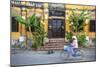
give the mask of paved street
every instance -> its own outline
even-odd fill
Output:
[[[11,56],[11,65],[31,65],[44,64],[59,63],[68,63],[73,62],[88,61],[95,61],[96,58],[94,57],[96,57],[95,52],[95,48],[83,48],[82,50],[84,51],[85,55],[84,57],[80,58],[75,58],[75,57],[71,59],[67,58],[69,59],[64,59],[60,57],[60,52],[62,51],[56,51],[52,54],[47,54],[47,52],[45,51],[40,52],[40,51],[35,52],[31,50],[18,50],[12,51]]]

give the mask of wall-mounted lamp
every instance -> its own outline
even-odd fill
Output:
[[[73,22],[71,22],[71,25],[73,25]]]
[[[44,12],[47,13],[48,13],[48,9],[44,9]]]
[[[53,28],[51,27],[53,26],[49,25],[49,29]]]
[[[68,24],[70,25],[69,26],[73,25],[73,22],[72,22]]]
[[[65,15],[66,19],[67,21],[68,19],[68,15]]]
[[[44,25],[46,24],[42,21],[40,22]]]
[[[68,11],[68,10],[66,10],[65,12],[67,15]]]
[[[45,18],[46,19],[48,19],[48,15],[46,13]]]
[[[88,24],[89,23],[89,19],[86,19],[85,24]]]
[[[22,16],[23,19],[25,19],[25,16]]]

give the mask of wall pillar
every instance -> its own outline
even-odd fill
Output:
[[[88,19],[86,19],[85,23],[86,25],[84,27],[84,31],[87,36],[89,33],[89,24],[90,20]]]
[[[69,20],[68,22],[68,17],[69,11],[67,9],[67,5],[65,5],[65,31],[70,32],[71,31],[70,29]]]
[[[48,7],[48,3],[44,3],[44,16],[43,14],[44,18],[43,17],[44,21],[44,26],[45,32],[49,33],[48,32],[48,13],[49,15],[48,10],[49,12]]]

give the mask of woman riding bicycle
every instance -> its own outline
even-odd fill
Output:
[[[73,36],[72,39],[71,39],[69,44],[64,46],[64,51],[65,51],[68,50],[66,51],[70,54],[68,55],[75,56],[76,56],[76,52],[78,48],[77,40],[76,37]]]

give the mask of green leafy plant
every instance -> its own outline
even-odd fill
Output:
[[[86,35],[82,34],[81,35],[77,35],[78,43],[80,46],[84,47],[88,47],[87,40],[86,39]]]
[[[72,23],[72,31],[75,32],[84,31],[82,30],[85,24],[84,25],[84,21],[88,18],[89,18],[88,14],[89,16],[89,12],[87,12],[84,10],[80,13],[78,13],[73,10],[71,11],[72,13],[68,18],[71,25]]]
[[[33,39],[33,43],[32,48],[37,48],[43,45],[43,41],[46,33],[44,30],[44,26],[43,25],[40,21],[40,18],[37,18],[34,13],[33,15],[25,20],[26,19],[24,19],[20,16],[16,16],[16,20],[20,21],[18,22],[25,25],[26,29],[28,28],[29,29],[29,33],[30,31],[32,35],[31,38]],[[34,27],[35,31],[36,32],[32,32],[31,27]]]
[[[86,42],[86,35],[82,34],[80,35],[76,32],[84,32],[83,29],[83,28],[86,24],[83,22],[87,21],[85,20],[90,18],[89,15],[90,13],[84,10],[79,13],[75,12],[77,9],[75,10],[70,11],[73,13],[68,17],[69,21],[69,22],[71,25],[72,31],[74,35],[74,32],[78,40],[79,45],[85,47],[87,47]]]
[[[72,32],[66,32],[65,35],[66,38],[69,42],[72,38]]]
[[[34,13],[32,16],[26,19],[23,19],[22,16],[16,16],[16,20],[20,23],[24,25],[25,25],[25,27],[29,29],[29,32],[34,33],[31,31],[31,27],[35,27],[35,29],[37,25],[38,27],[39,22]]]
[[[35,48],[37,48],[43,46],[43,42],[45,37],[46,37],[46,31],[45,33],[43,24],[40,24],[38,28],[37,26],[37,29],[35,31],[36,33],[34,35],[34,44]]]

